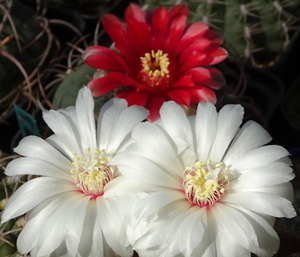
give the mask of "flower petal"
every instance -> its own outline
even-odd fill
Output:
[[[150,112],[149,116],[147,117],[148,121],[153,122],[159,118],[159,112],[160,108],[165,101],[165,98],[156,97],[152,99],[151,99],[150,103],[148,107],[148,109]]]
[[[129,106],[134,105],[145,106],[147,102],[148,98],[148,94],[145,92],[134,92],[130,94],[126,97],[126,101],[127,101]]]
[[[280,159],[281,158],[285,157],[289,154],[287,150],[282,147],[275,145],[270,145],[266,146],[263,146],[259,148],[254,149],[245,153],[239,157],[239,159],[232,164],[231,169],[234,170],[238,170],[239,172],[243,172],[247,170],[259,167],[265,165],[269,164]]]
[[[89,201],[87,206],[86,209],[86,214],[83,225],[83,228],[78,248],[78,252],[79,256],[83,257],[86,256],[92,257],[93,256],[99,256],[103,257],[104,255],[105,249],[108,248],[104,246],[107,244],[103,241],[105,241],[103,237],[101,227],[99,223],[97,223],[97,209],[96,202],[94,199],[93,201]]]
[[[107,149],[111,136],[112,131],[116,124],[123,110],[127,108],[127,104],[126,100],[122,99],[114,98],[104,104],[100,110],[99,116],[98,119],[97,131],[98,147],[100,149]]]
[[[218,129],[216,134],[215,139],[210,152],[209,157],[213,162],[219,162],[223,160],[224,155],[228,148],[237,131],[238,130],[243,118],[244,110],[242,106],[238,105],[225,105],[220,111],[218,115]]]
[[[180,188],[181,183],[167,172],[161,168],[153,162],[145,158],[140,156],[123,154],[118,154],[120,155],[115,156],[111,163],[118,166],[119,172],[127,178],[135,180],[139,182],[149,184],[154,186],[158,186],[164,187],[174,188],[175,189]],[[151,176],[148,175],[151,174]],[[147,189],[147,184],[146,187]]]
[[[184,34],[181,38],[174,51],[174,54],[177,55],[192,43],[195,39],[200,37],[203,36],[208,29],[208,25],[202,22],[195,22],[188,27]]]
[[[101,46],[91,46],[87,48],[83,54],[83,58],[86,64],[89,66],[93,68],[106,70],[113,71],[117,71],[127,73],[131,71],[128,68],[127,64],[122,56],[115,51],[111,49]]]
[[[189,146],[193,148],[193,144],[192,131],[190,124],[182,108],[178,105],[173,102],[170,101],[163,104],[160,111],[161,119],[163,123],[164,127],[170,136],[173,140],[180,139],[185,141]]]
[[[284,183],[285,183],[293,179],[295,176],[293,173],[293,169],[287,165],[279,162],[275,162],[269,164],[252,169],[247,172],[243,173],[239,176],[237,180],[231,182],[230,189],[247,189],[263,187],[270,187]]]
[[[97,78],[90,81],[87,85],[91,90],[94,97],[98,97],[104,95],[109,92],[123,85],[118,81],[117,80],[113,80],[109,77],[108,76],[104,76],[104,77]]]
[[[187,106],[190,106],[191,100],[191,95],[185,90],[178,89],[174,89],[167,92],[167,94],[170,98],[173,102],[174,101],[179,104]]]
[[[71,161],[70,163],[69,161],[69,165],[63,169],[59,168],[55,166],[55,160],[53,160],[54,162],[46,162],[46,161],[28,157],[24,157],[16,159],[8,164],[5,170],[5,174],[12,176],[28,174],[33,175],[38,175],[51,177],[64,180],[71,182],[73,181],[73,178],[71,177],[71,173],[69,172],[72,167]]]
[[[233,141],[225,156],[224,161],[227,165],[229,165],[234,163],[238,160],[241,155],[256,148],[258,148],[271,141],[271,137],[267,131],[257,123],[253,121],[248,121],[238,132]]]
[[[47,255],[51,253],[60,246],[65,237],[65,233],[67,221],[67,216],[74,216],[74,211],[77,211],[73,207],[77,200],[82,198],[76,194],[73,194],[65,200],[62,204],[52,211],[50,216],[48,218],[46,223],[44,223],[40,230],[37,243],[37,247],[39,248],[37,256],[43,256]]]
[[[15,148],[14,149],[15,152],[21,155],[45,161],[50,163],[60,169],[64,171],[68,170],[70,167],[70,160],[50,144],[44,140],[38,137],[34,136],[27,136],[20,141],[19,145]],[[6,172],[8,172],[7,169]]]
[[[257,252],[258,247],[258,243],[256,234],[251,224],[245,216],[238,211],[228,206],[219,203],[214,206],[212,210],[216,219],[216,223],[225,230],[225,233],[229,235],[235,242],[246,249],[250,252]]]
[[[29,181],[23,185],[10,197],[5,209],[4,213],[2,215],[2,223],[21,215],[27,212],[45,200],[55,195],[61,194],[63,192],[71,191],[76,190],[75,185],[69,182],[63,181],[60,179],[44,177],[40,177]]]
[[[70,208],[70,210],[67,216],[66,215],[65,232],[65,240],[67,249],[71,256],[75,256],[78,252],[78,248],[80,241],[83,229],[86,229],[83,227],[86,214],[87,206],[89,202],[90,199],[83,194],[77,194],[77,196],[76,200]]]
[[[153,12],[152,19],[152,47],[155,49],[162,49],[162,45],[164,41],[166,36],[166,32],[168,27],[168,12],[166,8],[167,7],[161,6],[163,7],[158,8]]]
[[[199,161],[206,162],[209,157],[209,153],[210,151],[216,136],[218,127],[217,126],[217,122],[218,116],[215,107],[212,103],[206,102],[201,102],[198,106],[196,117],[195,126],[196,139],[197,149]]]
[[[96,149],[96,133],[94,113],[94,100],[91,93],[90,89],[88,87],[84,87],[79,91],[76,103],[77,125],[80,134],[81,144],[82,148],[85,149],[89,148]]]
[[[237,206],[230,206],[241,212],[250,222],[257,236],[259,245],[259,248],[257,252],[254,252],[259,256],[272,256],[278,251],[279,245],[279,240],[278,236],[272,226],[261,216],[255,213],[241,207]]]
[[[279,196],[266,193],[256,192],[239,192],[238,194],[232,193],[227,193],[222,196],[222,202],[226,203],[230,203],[247,209],[255,212],[272,216],[277,217],[284,217],[291,218],[296,216],[296,213],[290,201],[284,198]]]
[[[109,151],[115,149],[115,150],[119,148],[119,147],[135,127],[148,116],[149,112],[149,111],[142,107],[138,106],[130,106],[123,111],[115,124],[115,126],[111,133],[110,140],[109,145],[108,143],[107,150]]]
[[[177,178],[181,178],[182,173],[184,170],[184,168],[180,162],[177,155],[178,154],[162,131],[158,127],[153,124],[149,123],[142,123],[136,127],[132,134],[132,137],[135,141],[141,154],[142,155],[156,164],[163,169],[172,176]]]
[[[138,224],[144,216],[146,218],[168,205],[176,201],[181,200],[185,200],[186,198],[185,194],[182,192],[174,190],[167,190],[169,191],[156,192],[149,195],[143,198],[136,204],[134,212],[135,214],[136,224]]]
[[[125,100],[121,99],[113,99],[104,105],[101,110],[99,115],[98,126],[98,131],[97,133],[100,140],[99,145],[100,149],[105,149],[106,151],[117,150],[124,140],[129,134],[136,125],[146,118],[149,112],[142,107],[138,106],[131,106],[127,108],[127,104]]]
[[[72,156],[72,152],[73,153],[81,154],[82,152],[81,143],[79,133],[77,127],[74,123],[75,117],[74,119],[75,112],[71,112],[71,110],[76,110],[72,108],[69,112],[63,111],[65,112],[51,110],[43,112],[43,118],[47,124],[55,134],[57,138],[61,141],[63,145],[65,145],[68,150],[69,148],[68,156]]]
[[[25,226],[22,230],[19,236],[17,241],[18,251],[23,254],[30,252],[35,246],[37,252],[39,248],[36,245],[42,228],[41,224],[46,225],[49,219],[56,210],[63,206],[64,202],[74,194],[71,192],[65,192],[58,195],[55,195],[47,199],[36,206],[29,215]]]

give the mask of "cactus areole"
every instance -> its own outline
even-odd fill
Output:
[[[144,106],[151,112],[147,119],[152,122],[159,117],[159,110],[163,102],[172,100],[184,106],[190,107],[202,101],[216,102],[215,90],[220,88],[224,82],[223,74],[211,66],[224,60],[227,56],[227,51],[219,46],[223,43],[222,36],[217,32],[209,29],[208,25],[198,22],[187,24],[189,9],[184,5],[177,5],[168,11],[165,7],[161,7],[151,12],[145,12],[137,5],[131,3],[125,12],[125,26],[115,15],[107,14],[102,17],[102,25],[114,42],[114,50],[101,46],[92,46],[86,49],[83,57],[88,65],[101,70],[102,76],[90,81],[88,85],[91,89],[94,96],[100,96],[114,90],[116,97],[125,98],[130,105],[137,105]]]

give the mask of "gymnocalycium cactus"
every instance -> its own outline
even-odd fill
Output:
[[[300,0],[168,0],[164,1],[154,0],[143,0],[145,9],[153,9],[163,5],[169,8],[175,4],[186,4],[191,11],[189,18],[190,22],[201,21],[205,22],[213,28],[221,32],[224,38],[224,45],[231,55],[244,59],[249,60],[254,64],[261,65],[272,65],[290,41],[290,30],[296,27],[296,23],[299,22],[300,12]]]

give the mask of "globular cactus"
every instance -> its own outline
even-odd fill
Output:
[[[190,16],[190,22],[203,21],[212,27],[212,28],[221,32],[224,38],[224,47],[228,50],[231,55],[248,60],[257,65],[272,65],[277,59],[288,44],[290,39],[290,31],[296,27],[297,22],[299,26],[300,8],[300,0],[169,0],[165,1],[153,0],[144,0],[144,8],[149,9],[153,9],[163,5],[169,8],[175,4],[186,4],[191,11]]]

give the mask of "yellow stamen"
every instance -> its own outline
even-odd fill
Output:
[[[213,164],[209,159],[206,163],[200,162],[196,162],[193,167],[187,167],[185,170],[185,176],[183,182],[183,187],[185,191],[188,200],[193,203],[202,206],[208,206],[213,205],[216,201],[220,199],[221,195],[225,192],[225,189],[229,182],[229,169],[222,162]]]
[[[160,76],[169,78],[169,72],[168,67],[170,63],[169,61],[168,54],[163,52],[161,49],[156,52],[153,51],[155,50],[151,50],[151,53],[146,53],[144,57],[140,57],[142,64],[144,72],[148,74],[148,75],[152,77],[156,76]]]
[[[85,155],[81,158],[74,154],[73,163],[72,161],[73,167],[70,171],[74,180],[75,185],[82,190],[85,194],[94,195],[103,195],[105,185],[114,177],[115,173],[115,168],[109,164],[112,158],[112,157],[103,150],[96,149],[92,151],[88,148],[89,149],[85,149]]]

